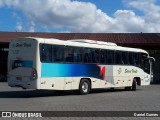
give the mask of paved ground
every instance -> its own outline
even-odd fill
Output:
[[[6,83],[0,83],[0,111],[160,111],[160,85],[152,85],[144,87],[138,87],[137,91],[124,91],[123,89],[119,89],[112,92],[109,90],[98,90],[94,91],[90,94],[86,95],[78,95],[71,91],[68,91],[64,93],[56,93],[52,91],[42,91],[26,90],[26,91],[19,88],[12,88],[8,87]],[[98,118],[75,118],[71,117],[73,118],[67,118],[68,119],[68,120],[81,119],[90,119],[95,120]],[[142,119],[149,120],[152,118],[138,118],[140,120]],[[121,120],[126,120],[129,118],[121,118]],[[56,118],[62,120],[60,119],[65,120],[66,118],[64,118]],[[118,118],[109,118],[115,120]],[[109,119],[107,118],[99,118],[102,119]],[[130,120],[134,119],[136,118],[130,118]],[[156,119],[160,119],[160,118],[153,118]],[[43,117],[42,120],[44,119]]]

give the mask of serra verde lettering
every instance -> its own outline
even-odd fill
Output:
[[[137,73],[137,70],[131,69],[132,70],[125,69],[125,73]]]
[[[16,46],[14,47],[31,47],[31,43],[16,43]]]

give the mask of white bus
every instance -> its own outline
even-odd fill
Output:
[[[152,77],[152,64],[151,58],[147,52],[141,49],[130,48],[126,47],[117,46],[116,44],[112,43],[90,40],[82,39],[78,39],[65,41],[56,39],[52,39],[36,38],[26,37],[28,38],[19,38],[12,40],[9,47],[8,66],[8,85],[12,87],[21,87],[25,89],[34,89],[57,90],[79,90],[80,94],[88,94],[91,89],[98,88],[112,88],[123,87],[128,90],[132,90],[135,91],[137,85],[149,85]]]

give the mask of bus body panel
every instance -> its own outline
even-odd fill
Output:
[[[98,65],[94,64],[74,64],[52,63],[42,63],[41,68],[41,89],[47,88],[44,86],[48,86],[48,84],[54,84],[55,86],[56,87],[50,87],[47,89],[53,89],[57,88],[59,90],[68,90],[77,89],[79,88],[79,84],[81,79],[83,78],[87,78],[91,80],[92,86],[92,88],[100,88],[100,80],[103,80],[102,76],[100,73],[100,68]],[[60,86],[59,84],[59,89],[58,88],[56,82],[56,81],[59,82]],[[47,83],[44,85],[42,84]]]
[[[121,86],[123,87],[128,86],[132,86],[133,79],[136,78],[140,78],[140,80],[141,80],[145,79],[143,78],[144,74],[143,70],[138,67],[132,66],[117,66],[115,65],[113,69],[114,73],[113,72],[114,79],[114,83],[115,87],[121,87]]]
[[[64,82],[64,77],[47,77],[49,78],[45,77],[47,78],[41,78],[41,83],[40,81],[41,84],[40,89],[47,89],[50,90],[48,89],[57,90],[64,90],[64,86],[65,80]]]
[[[48,69],[47,67],[45,71],[44,67],[42,71],[48,72],[46,74],[48,74],[48,78],[43,78],[43,75],[47,76],[44,73],[42,76],[41,82],[42,84],[46,83],[47,84],[43,85],[40,86],[44,86],[40,88],[42,89],[65,90],[74,90],[79,88],[79,84],[81,79],[84,78],[90,79],[92,88],[100,88],[117,87],[121,87],[132,86],[133,79],[136,78],[140,78],[141,82],[141,85],[145,85],[144,80],[143,82],[144,76],[144,71],[137,67],[131,66],[122,66],[104,65],[94,65],[99,67],[99,70],[97,74],[95,75],[97,76],[101,76],[101,79],[97,78],[95,78],[93,74],[95,74],[96,73],[92,70],[89,71],[93,72],[88,75],[87,76],[87,71],[89,67],[93,67],[92,63],[84,66],[88,66],[87,67],[83,69],[81,68],[85,65],[74,64],[69,64],[49,63],[45,63],[50,65]],[[74,71],[73,66],[74,66],[78,65],[79,66],[74,68],[79,68],[79,70],[81,70],[80,74],[77,74],[78,72],[78,70],[76,70],[76,74],[75,75],[73,71]],[[85,71],[83,75],[82,76],[82,71]],[[68,75],[64,75],[66,71]],[[51,87],[52,84],[55,87]],[[63,70],[58,70],[58,68],[61,69]],[[50,75],[49,71],[51,71],[51,73]],[[50,87],[46,88],[48,87],[46,86],[50,86]],[[98,74],[99,72],[99,75],[96,75]],[[50,67],[53,66],[55,67]],[[71,76],[73,77],[68,77]],[[92,76],[94,77],[90,77],[91,76]],[[103,77],[104,75],[104,79]]]

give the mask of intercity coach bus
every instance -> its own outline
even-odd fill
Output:
[[[80,94],[88,94],[92,89],[97,88],[112,88],[123,87],[127,90],[136,90],[137,85],[150,85],[150,82],[153,76],[152,73],[152,59],[149,55],[145,50],[132,48],[124,47],[119,46],[114,43],[83,39],[78,39],[63,41],[65,40],[53,39],[36,38],[30,37],[24,38],[17,38],[12,40],[9,47],[8,66],[8,85],[12,87],[20,87],[24,89],[49,90],[78,90]]]

